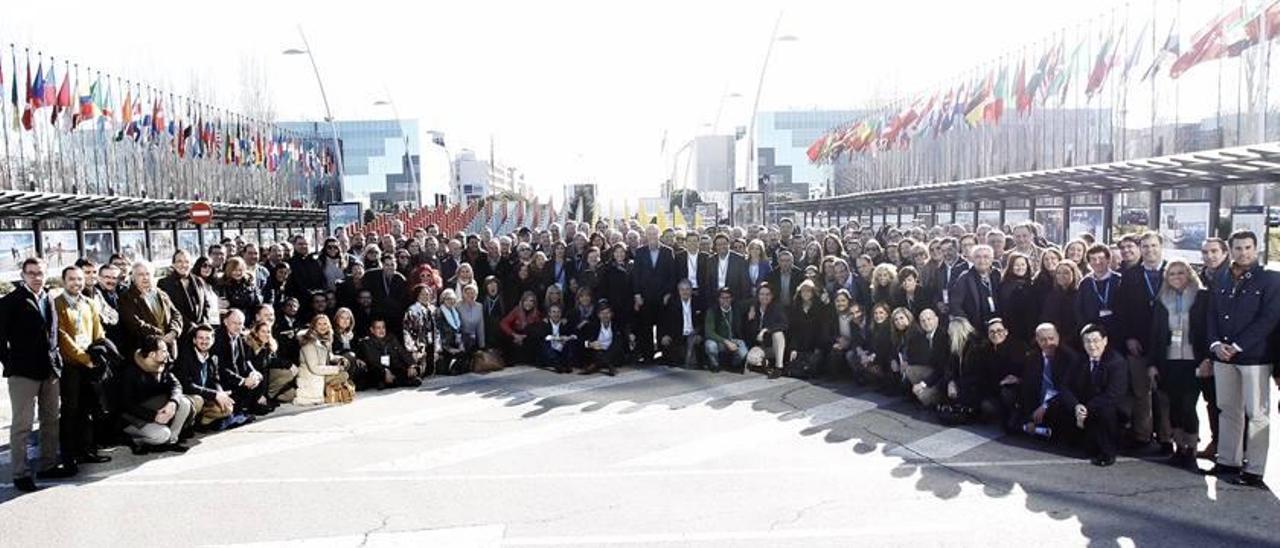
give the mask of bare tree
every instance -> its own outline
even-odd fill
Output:
[[[246,56],[240,58],[240,95],[239,99],[240,113],[253,119],[269,123],[276,121],[276,113],[266,68],[259,58]]]

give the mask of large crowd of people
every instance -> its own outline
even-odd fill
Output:
[[[1060,246],[1046,240],[1035,223],[975,227],[800,227],[787,218],[776,225],[667,229],[626,220],[551,225],[548,230],[444,234],[434,225],[407,232],[398,221],[384,234],[340,230],[314,251],[305,236],[262,248],[233,238],[211,245],[200,258],[179,250],[162,278],[150,263],[115,257],[106,265],[83,259],[54,273],[39,259],[26,259],[17,288],[0,300],[0,354],[13,408],[10,445],[14,486],[24,491],[39,489],[34,480],[71,477],[84,465],[109,461],[104,450],[123,443],[136,452],[185,452],[190,436],[246,425],[284,405],[347,403],[364,391],[419,386],[425,378],[520,365],[543,367],[558,373],[615,375],[620,367],[670,366],[853,383],[914,400],[948,425],[987,420],[1016,433],[1083,446],[1096,466],[1111,465],[1119,450],[1166,456],[1172,465],[1198,471],[1197,458],[1215,462],[1205,472],[1242,485],[1262,486],[1268,441],[1269,385],[1277,352],[1280,276],[1259,264],[1257,235],[1246,231],[1204,241],[1200,265],[1165,256],[1162,235],[1146,231],[1103,243],[1087,233]],[[24,455],[38,413],[41,454],[34,472]],[[1198,406],[1205,399],[1212,437],[1201,444]],[[46,288],[46,277],[57,276],[61,289]]]

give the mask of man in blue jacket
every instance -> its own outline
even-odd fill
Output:
[[[1213,358],[1218,406],[1220,411],[1218,456],[1216,464],[1207,474],[1220,476],[1234,484],[1265,488],[1263,481],[1269,441],[1269,388],[1266,383],[1272,372],[1271,358],[1274,354],[1271,335],[1280,320],[1280,275],[1265,270],[1258,262],[1257,236],[1252,231],[1236,231],[1228,240],[1232,262],[1229,269],[1222,269],[1212,290],[1209,303],[1208,337]]]

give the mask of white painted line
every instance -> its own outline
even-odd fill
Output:
[[[489,525],[460,527],[400,532],[378,532],[366,535],[354,535],[314,538],[282,540],[237,544],[205,545],[218,548],[351,548],[364,547],[371,548],[394,547],[447,547],[496,548],[501,546],[506,526],[499,524]]]
[[[576,472],[485,473],[467,474],[408,474],[295,477],[175,479],[114,479],[110,481],[86,481],[81,477],[72,480],[45,482],[49,485],[75,485],[81,488],[124,488],[234,486],[267,485],[302,485],[383,482],[387,483],[466,482],[490,481],[495,482],[532,481],[561,482],[571,480],[586,480],[593,481],[624,478],[687,476],[749,476],[820,475],[824,477],[864,477],[867,469],[852,467],[837,468],[808,466],[804,467],[770,467],[706,469],[698,468],[676,469],[611,469]],[[1088,459],[1045,459],[1035,460],[946,463],[899,464],[897,468],[934,468],[1015,467],[1081,465],[1090,464]],[[1120,457],[1117,462],[1134,462],[1142,460]],[[11,489],[11,485],[0,483],[0,490]]]
[[[491,409],[505,400],[533,401],[600,389],[616,385],[668,375],[673,373],[665,367],[626,371],[615,377],[600,376],[582,379],[558,385],[513,391],[499,399],[473,393],[457,401],[437,397],[436,401],[450,402],[443,405],[380,418],[354,425],[344,430],[293,434],[201,452],[199,446],[181,457],[148,461],[137,468],[114,477],[174,475],[212,466],[221,465],[282,452],[302,449],[354,437],[398,429],[408,425],[442,419]],[[429,394],[417,394],[418,397],[434,398]]]
[[[960,427],[949,428],[923,438],[891,448],[885,454],[910,459],[938,460],[951,458],[1003,436],[1003,432],[999,427],[990,425],[972,425]]]
[[[736,382],[699,389],[618,410],[608,408],[493,437],[477,439],[392,460],[358,468],[357,472],[386,472],[427,470],[449,465],[609,427],[705,402],[728,398],[774,387],[784,386],[796,382],[794,379],[772,380],[761,376]]]
[[[744,450],[796,435],[799,430],[824,425],[856,416],[876,408],[893,400],[876,394],[869,394],[867,399],[848,397],[801,411],[786,414],[776,419],[770,415],[765,421],[734,430],[720,433],[636,457],[615,465],[620,468],[637,467],[665,467],[692,466],[704,463],[738,450]]]

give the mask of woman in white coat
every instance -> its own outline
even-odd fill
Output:
[[[345,358],[331,353],[332,343],[334,335],[331,322],[327,316],[322,314],[314,317],[310,322],[307,330],[299,335],[300,354],[296,396],[293,402],[296,405],[316,405],[325,403],[325,387],[329,384],[341,384],[350,380],[346,370],[348,364]]]

